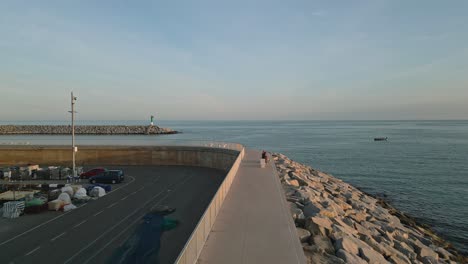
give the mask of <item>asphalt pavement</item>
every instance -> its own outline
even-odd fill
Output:
[[[111,257],[127,242],[130,237],[135,237],[137,227],[142,224],[142,218],[149,212],[159,206],[169,206],[175,208],[175,212],[167,216],[180,222],[175,228],[162,234],[158,258],[160,263],[173,263],[186,242],[211,199],[225,176],[224,171],[207,168],[179,166],[120,166],[125,171],[126,179],[124,183],[113,185],[113,191],[101,198],[91,201],[76,209],[68,212],[50,212],[37,215],[26,215],[16,219],[2,219],[0,230],[0,259],[2,263],[109,263]]]

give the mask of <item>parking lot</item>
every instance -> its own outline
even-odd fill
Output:
[[[169,217],[178,221],[178,225],[173,229],[164,233],[161,238],[161,247],[159,253],[160,263],[173,263],[196,225],[203,212],[225,176],[223,171],[208,168],[175,166],[120,166],[115,168],[125,170],[125,182],[113,185],[113,190],[103,197],[89,202],[74,210],[66,212],[47,212],[42,214],[22,216],[18,219],[0,219],[0,258],[3,263],[25,263],[38,262],[61,263],[102,263],[109,262],[109,258],[115,253],[116,249],[122,245],[135,233],[135,229],[141,222],[142,217],[157,206],[166,205],[177,209]]]

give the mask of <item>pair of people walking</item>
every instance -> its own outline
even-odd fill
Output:
[[[269,161],[268,155],[266,151],[263,150],[262,153],[262,159],[266,160],[265,161],[265,163],[268,163]]]

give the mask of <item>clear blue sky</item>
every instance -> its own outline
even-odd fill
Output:
[[[438,1],[425,0],[313,1],[238,0],[234,1],[204,0],[182,1],[36,1],[2,0],[0,4],[0,120],[48,120],[68,118],[69,93],[72,89],[78,97],[79,118],[84,120],[117,119],[147,119],[153,112],[161,119],[197,120],[208,119],[464,119],[468,117],[468,0]]]

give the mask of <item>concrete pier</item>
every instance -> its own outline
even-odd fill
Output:
[[[276,170],[273,166],[273,161],[264,168],[260,168],[259,160],[262,152],[255,150],[246,150],[245,155],[235,179],[220,211],[198,260],[198,264],[224,263],[306,263],[305,256],[300,242],[297,236],[296,229],[294,222],[289,212]]]

